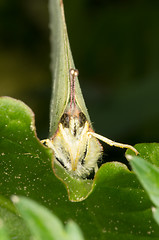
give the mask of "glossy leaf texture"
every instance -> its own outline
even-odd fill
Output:
[[[159,168],[152,164],[140,157],[135,156],[127,155],[127,158],[130,159],[130,162],[133,169],[140,181],[143,186],[148,193],[150,197],[150,198],[155,206],[159,207]]]
[[[153,208],[153,215],[157,223],[159,224],[159,209],[158,211],[159,205],[159,169],[158,164],[159,160],[159,145],[158,143],[154,143],[152,144],[143,144],[141,149],[139,150],[142,154],[142,158],[140,157],[141,153],[139,156],[129,155],[129,152],[127,152],[126,156],[128,160],[130,160],[131,165],[134,171],[142,185],[147,192],[148,195],[151,200],[153,205],[158,208]],[[150,150],[152,154],[149,154]],[[138,147],[141,148],[140,144]]]
[[[104,164],[96,174],[92,191],[86,199],[80,202],[73,202],[69,201],[68,195],[65,187],[63,183],[57,179],[52,170],[52,162],[53,154],[51,150],[43,146],[36,137],[33,116],[33,114],[27,106],[21,102],[10,98],[0,98],[0,152],[0,191],[3,196],[2,200],[0,201],[1,211],[0,217],[5,220],[5,227],[10,229],[10,236],[16,236],[19,240],[23,239],[19,234],[20,226],[24,230],[20,231],[27,239],[28,230],[25,230],[24,223],[11,205],[6,208],[4,197],[8,199],[13,195],[29,197],[45,206],[55,213],[64,223],[71,219],[77,223],[83,232],[85,239],[93,240],[95,239],[114,240],[118,239],[135,240],[151,239],[155,240],[159,238],[159,229],[153,218],[151,209],[152,204],[147,195],[141,186],[134,173],[130,172],[125,165],[116,162]],[[79,196],[75,191],[77,182],[82,181],[77,179],[72,179],[72,186],[75,188],[72,190],[74,201],[78,201],[76,194]],[[10,213],[16,218],[9,224]],[[147,157],[151,158],[151,149],[146,151]],[[141,147],[137,146],[137,149],[142,153],[142,144]],[[82,186],[79,192],[82,197]]]

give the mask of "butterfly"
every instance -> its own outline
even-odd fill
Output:
[[[138,151],[133,147],[131,145],[119,143],[113,141],[94,132],[89,121],[87,119],[85,115],[81,110],[76,101],[75,94],[75,80],[78,75],[78,69],[69,69],[70,85],[70,98],[68,103],[59,121],[57,129],[55,133],[51,138],[43,140],[42,141],[45,145],[53,150],[54,154],[54,160],[58,164],[65,168],[69,173],[75,177],[80,178],[85,178],[89,176],[92,171],[97,172],[98,168],[98,161],[102,158],[103,152],[103,148],[99,140],[103,141],[111,146],[130,149],[138,155]]]

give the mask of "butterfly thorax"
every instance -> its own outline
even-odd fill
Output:
[[[52,142],[54,146],[55,156],[57,161],[69,171],[73,173],[73,175],[82,176],[88,175],[96,166],[97,161],[100,157],[102,153],[102,148],[98,140],[93,137],[88,135],[88,131],[94,131],[90,127],[90,125],[86,119],[85,115],[80,111],[75,111],[70,113],[69,111],[63,114],[60,120],[58,129],[56,133],[52,139]]]

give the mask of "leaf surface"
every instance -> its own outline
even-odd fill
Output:
[[[128,150],[126,156],[128,160],[130,160],[131,165],[139,180],[144,188],[147,192],[152,202],[157,208],[153,208],[153,214],[154,218],[159,225],[159,169],[158,165],[159,149],[159,144],[157,143],[154,143],[150,144],[146,144],[138,145],[138,149],[140,149],[140,155],[138,156],[131,155],[131,152],[129,156],[129,152]]]
[[[80,240],[84,240],[84,239],[80,230],[77,225],[73,222],[69,222],[64,228],[64,226],[60,220],[50,211],[46,208],[27,198],[14,196],[12,199],[15,203],[19,211],[25,220],[29,228],[32,233],[32,236],[36,239],[41,240],[45,239],[50,240],[73,240],[75,239]]]
[[[80,227],[84,235],[85,239],[107,239],[111,240],[122,239],[134,240],[151,239],[159,239],[159,228],[153,219],[151,209],[152,205],[147,194],[145,192],[138,181],[134,173],[130,172],[125,165],[117,162],[109,163],[104,164],[99,170],[96,175],[93,184],[93,190],[86,199],[80,202],[71,202],[69,200],[65,185],[61,181],[56,178],[52,169],[52,162],[53,154],[51,150],[43,146],[36,137],[33,118],[33,114],[29,108],[24,104],[11,98],[0,98],[0,152],[0,177],[1,181],[0,186],[0,191],[3,196],[9,199],[11,195],[19,195],[29,197],[50,209],[65,223],[72,218]],[[76,185],[79,180],[72,180],[72,189],[74,200],[76,200]],[[12,227],[14,231],[18,231],[20,222],[15,221]],[[1,218],[6,217],[2,210],[6,209],[2,200],[1,202]],[[136,148],[142,153],[142,145]],[[13,212],[12,208],[8,207],[7,211]],[[151,156],[151,150],[146,154]],[[82,186],[79,194],[82,196]],[[17,232],[17,239],[21,239],[18,234]]]

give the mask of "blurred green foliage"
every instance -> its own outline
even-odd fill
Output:
[[[159,28],[158,30],[159,20],[158,14],[159,8],[159,2],[155,1],[125,1],[86,0],[64,1],[66,19],[71,46],[76,66],[80,72],[80,81],[85,100],[96,131],[97,132],[115,140],[132,144],[139,142],[147,142],[158,141],[159,137],[159,107],[158,109],[159,96],[158,92],[159,86]],[[49,106],[51,91],[51,74],[49,68],[50,58],[49,54],[50,50],[48,21],[49,21],[47,1],[41,0],[30,0],[26,1],[22,0],[0,0],[0,91],[0,95],[8,95],[22,100],[32,108],[35,113],[37,130],[39,138],[44,138],[48,136],[49,116]]]

